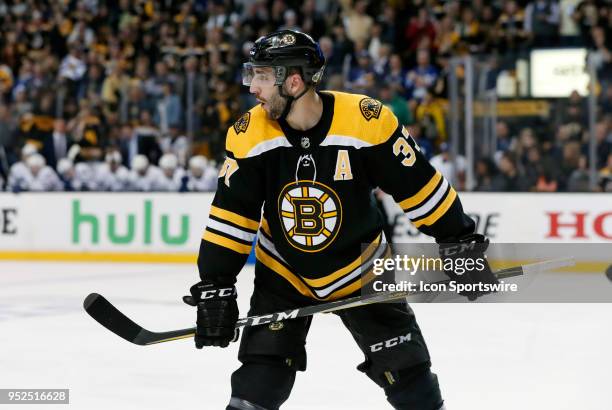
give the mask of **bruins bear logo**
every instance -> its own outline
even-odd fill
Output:
[[[373,118],[378,119],[380,115],[382,107],[382,104],[378,101],[372,98],[363,98],[360,102],[360,109],[362,114],[367,121],[371,120]]]
[[[233,126],[236,133],[236,134],[240,134],[242,132],[246,132],[247,129],[250,121],[250,112],[247,112],[236,121]]]
[[[278,203],[281,225],[286,238],[290,245],[304,252],[318,252],[330,245],[334,240],[340,229],[342,218],[342,209],[340,201],[336,193],[326,185],[313,181],[303,181],[293,182],[285,186],[279,196]]]

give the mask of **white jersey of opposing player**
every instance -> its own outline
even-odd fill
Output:
[[[9,178],[9,185],[6,189],[13,191],[33,191],[37,192],[44,191],[63,191],[63,185],[60,179],[52,168],[44,165],[35,176],[28,167],[23,164],[23,167],[11,168],[11,174]]]
[[[197,177],[190,171],[187,172],[188,181],[187,186],[188,191],[193,192],[200,192],[215,191],[217,187],[218,171],[215,167],[207,166],[201,176]]]
[[[25,189],[24,185],[26,182],[28,177],[26,176],[31,173],[23,161],[20,161],[13,164],[10,168],[6,187],[7,191],[19,191]]]
[[[185,174],[185,170],[179,167],[174,170],[172,177],[168,177],[161,169],[158,175],[154,176],[152,186],[152,191],[171,192],[178,192],[181,186],[182,179]]]
[[[102,163],[97,167],[95,175],[99,190],[120,192],[128,190],[130,186],[130,172],[124,165],[120,165],[113,171],[108,163]]]
[[[129,177],[128,190],[133,191],[148,192],[152,191],[156,180],[159,180],[163,175],[162,171],[158,167],[153,165],[149,165],[145,171],[144,175],[140,175],[137,171],[133,170],[129,171]]]
[[[77,163],[74,167],[74,177],[72,183],[74,190],[79,191],[95,191],[99,190],[99,185],[98,181],[96,177],[96,169],[102,164],[98,163]]]

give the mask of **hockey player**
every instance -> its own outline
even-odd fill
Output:
[[[178,158],[173,153],[166,153],[159,159],[159,167],[162,172],[153,180],[152,187],[152,191],[171,192],[178,192],[181,185],[182,178],[186,172],[178,165]]]
[[[32,191],[36,192],[45,191],[63,191],[63,185],[56,173],[51,167],[47,166],[44,157],[37,152],[28,156],[24,163],[26,167],[20,175],[11,179],[11,185],[7,188],[13,192],[28,191]]]
[[[185,176],[186,177],[183,191],[196,192],[201,192],[214,191],[217,186],[217,170],[213,166],[209,165],[209,161],[202,155],[193,156],[189,161],[189,168]]]
[[[145,155],[139,154],[134,157],[131,164],[131,170],[129,176],[128,190],[133,191],[148,192],[153,190],[154,180],[161,178],[161,172],[158,167],[149,163],[148,159]]]
[[[30,143],[27,143],[22,147],[20,160],[11,165],[7,179],[7,191],[19,192],[24,189],[22,187],[26,179],[29,172],[26,162],[29,157],[37,153],[36,146]]]
[[[220,171],[217,190],[200,247],[198,265],[201,281],[192,286],[186,302],[197,306],[196,346],[226,346],[234,339],[238,310],[234,285],[257,233],[255,287],[248,315],[258,315],[358,295],[362,286],[361,273],[371,271],[373,260],[387,254],[388,247],[382,234],[382,218],[372,198],[372,190],[377,186],[394,197],[418,229],[444,243],[470,243],[478,250],[487,246],[484,237],[474,234],[475,224],[463,211],[456,192],[422,155],[413,140],[389,109],[368,96],[316,90],[324,69],[324,58],[318,44],[302,32],[283,30],[258,39],[250,53],[250,61],[244,65],[243,82],[260,103],[245,114],[228,130],[226,144],[227,158]],[[412,311],[406,303],[373,304],[337,312],[366,357],[358,368],[382,388],[394,409],[436,410],[444,407],[436,375],[430,371],[430,356]],[[244,328],[239,351],[240,368],[231,375],[232,393],[227,410],[276,410],[288,399],[297,372],[306,369],[305,341],[312,317]],[[456,280],[475,282],[496,282],[489,269],[479,275],[469,271]],[[381,342],[409,334],[407,342],[380,349],[371,348]],[[363,252],[360,244],[370,244]]]
[[[113,191],[118,192],[128,190],[130,173],[125,166],[122,165],[122,156],[120,152],[115,150],[106,153],[105,158],[105,162],[96,169],[96,180],[98,181],[99,189],[105,191]]]

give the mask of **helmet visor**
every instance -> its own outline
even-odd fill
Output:
[[[242,75],[242,85],[247,86],[266,87],[283,84],[284,79],[284,73],[286,72],[284,67],[261,66],[253,65],[251,62],[243,64]]]

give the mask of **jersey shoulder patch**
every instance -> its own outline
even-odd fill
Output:
[[[330,136],[338,142],[342,141],[347,145],[352,145],[358,148],[381,144],[388,140],[398,127],[398,120],[389,108],[380,101],[365,95],[354,94],[332,91],[326,91],[334,95],[334,115],[328,137]]]
[[[240,117],[228,130],[226,140],[226,150],[232,153],[236,159],[253,157],[280,146],[291,146],[284,135],[277,122],[268,119],[265,111],[259,104]]]
[[[382,107],[382,103],[379,101],[369,97],[364,97],[359,102],[359,106],[361,113],[366,120],[369,121],[373,118],[378,119],[380,115]]]
[[[234,124],[233,127],[236,134],[245,133],[246,133],[247,130],[250,122],[251,112],[247,112],[241,116]]]

